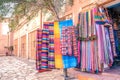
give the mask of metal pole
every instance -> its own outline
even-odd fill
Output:
[[[64,76],[65,80],[69,79],[68,78],[67,69],[64,69]]]

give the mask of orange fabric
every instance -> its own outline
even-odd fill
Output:
[[[54,38],[60,38],[60,36],[61,35],[58,34],[54,35]]]
[[[58,68],[63,68],[62,57],[63,56],[59,54],[55,54],[55,67]]]
[[[61,54],[62,56],[60,48],[60,39],[59,38],[55,38],[54,42],[55,50],[56,55],[57,54]]]
[[[54,41],[55,55],[55,67],[58,68],[63,68],[62,56],[60,46],[60,36],[59,23],[58,22],[54,22]]]
[[[98,79],[87,77],[88,76],[83,76],[79,75],[78,78],[78,80],[96,80]]]
[[[78,79],[81,80],[88,80],[88,78],[84,76],[78,76]]]

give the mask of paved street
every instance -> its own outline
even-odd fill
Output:
[[[53,70],[48,72],[38,73],[37,72],[35,69],[35,65],[34,62],[23,59],[18,58],[14,57],[7,56],[9,57],[0,57],[0,80],[64,80],[63,75],[62,77],[63,73],[62,70]]]
[[[83,77],[85,78],[86,76],[88,79],[89,80],[120,80],[120,74],[115,73],[111,73],[105,72],[101,74],[95,74],[83,72],[74,71],[71,69],[70,71],[69,69],[69,73],[71,73],[71,75],[76,75],[77,78],[78,75]],[[112,72],[117,72],[112,70],[111,72],[114,71]],[[117,71],[120,72],[120,69]],[[82,80],[87,80],[85,79],[84,79]]]
[[[16,57],[6,56],[8,57],[3,56],[5,57],[0,57],[0,80],[64,80],[63,73],[63,71],[61,70],[55,70],[57,69],[50,71],[41,73],[37,73],[37,71],[35,69],[35,63],[34,61],[30,61],[29,59],[29,61],[26,59]],[[107,71],[102,74],[97,74],[99,75],[82,72],[79,72],[72,69],[69,69],[68,72],[69,74],[67,75],[70,75],[71,79],[67,79],[70,80],[76,80],[78,79],[74,79],[72,78],[79,76],[77,75],[88,77],[93,78],[95,79],[89,79],[92,80],[120,80],[120,68],[116,69],[118,68],[111,70],[109,70]]]

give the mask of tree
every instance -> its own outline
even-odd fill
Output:
[[[38,12],[37,11],[45,9],[51,12],[52,16],[54,16],[55,20],[59,21],[60,19],[59,15],[60,15],[61,10],[63,10],[64,5],[65,7],[66,1],[66,0],[2,0],[0,2],[0,15],[2,16],[1,19],[4,15],[5,16],[8,14],[12,13],[14,20],[12,18],[11,25],[10,24],[11,28],[13,25],[16,26],[16,23],[13,22],[17,20],[18,22],[19,20],[22,16],[24,16],[24,15],[29,17],[28,13],[34,12]],[[67,1],[70,1],[66,3],[70,3],[70,6],[72,2],[73,4],[73,0],[67,0]],[[13,7],[8,7],[12,5],[13,5],[15,6]]]
[[[12,13],[13,12],[12,9],[13,11],[13,6],[15,2],[14,0],[0,0],[0,15],[1,17],[5,17],[5,16],[9,14],[7,13]]]

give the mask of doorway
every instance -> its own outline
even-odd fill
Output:
[[[113,29],[114,34],[115,46],[117,56],[115,58],[114,56],[114,61],[113,66],[120,66],[120,3],[119,3],[117,4],[116,4],[112,6],[108,7],[108,12],[110,17],[112,21]]]

